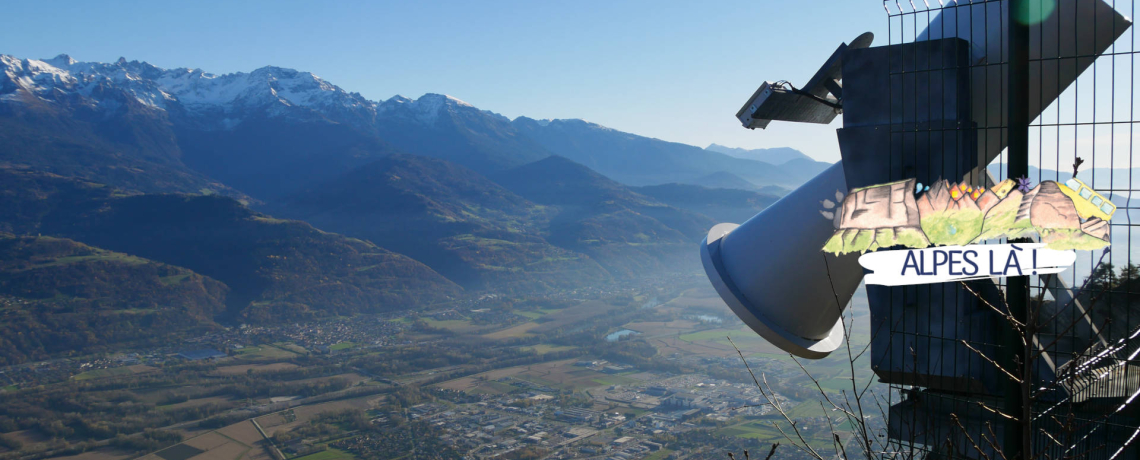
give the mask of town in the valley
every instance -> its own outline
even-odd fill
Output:
[[[584,289],[534,297],[516,294],[484,294],[411,314],[406,311],[320,320],[273,327],[236,326],[151,347],[26,363],[0,369],[0,398],[14,395],[0,420],[0,459],[16,451],[90,459],[132,458],[143,453],[148,460],[182,460],[208,453],[210,458],[297,459],[399,458],[413,452],[419,457],[486,459],[644,459],[721,458],[728,451],[768,449],[783,436],[771,422],[783,419],[770,404],[774,397],[805,435],[826,441],[844,417],[820,404],[819,388],[839,392],[850,386],[847,358],[836,356],[813,364],[811,376],[741,323],[697,277],[651,279],[636,287]],[[27,425],[35,413],[64,420],[57,438],[44,436],[44,429]],[[112,429],[128,419],[151,427],[129,435],[99,436],[98,429]],[[91,430],[91,440],[75,442],[78,430]],[[84,420],[66,421],[79,407]],[[866,340],[858,323],[852,340]],[[749,368],[763,384],[763,395]],[[22,414],[19,423],[9,414]]]

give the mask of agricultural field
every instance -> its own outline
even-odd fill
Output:
[[[574,350],[576,347],[568,346],[561,346],[546,344],[540,344],[529,347],[523,347],[531,350],[540,355],[548,354],[548,353],[565,351]]]
[[[272,436],[279,432],[286,432],[310,422],[322,414],[339,412],[350,409],[372,408],[383,398],[376,396],[365,397],[301,406],[288,410],[262,416],[256,419],[267,435]]]
[[[424,321],[430,326],[436,328],[445,329],[457,333],[470,333],[486,327],[473,324],[470,320],[464,319],[458,319],[438,320],[430,318],[425,318]]]
[[[103,378],[117,376],[122,376],[140,374],[157,371],[153,367],[142,365],[128,366],[87,371],[73,376],[73,379],[79,381]]]
[[[130,453],[124,452],[109,448],[101,448],[66,457],[62,457],[63,460],[117,460],[131,458]]]
[[[601,386],[626,385],[637,383],[641,383],[642,382],[624,375],[616,374],[603,374],[600,376],[591,378],[590,381]]]
[[[777,356],[783,356],[787,354],[764,340],[747,326],[742,325],[738,327],[730,328],[716,328],[679,336],[680,340],[691,343],[704,345],[711,348],[718,348],[735,355],[735,350],[732,346],[733,342],[747,355],[767,354]]]
[[[483,335],[484,338],[500,340],[500,339],[504,339],[526,337],[531,337],[536,334],[529,332],[541,325],[532,321],[495,332]]]
[[[307,354],[310,352],[301,346],[293,343],[285,342],[279,342],[273,344],[273,346],[301,355]]]
[[[273,458],[266,449],[265,439],[251,420],[243,420],[217,430],[201,433],[175,445],[143,457],[142,460],[185,460],[193,458],[260,460]],[[281,432],[288,432],[300,426],[307,424],[323,414],[334,413],[351,409],[370,408],[383,398],[380,396],[363,397],[302,406],[262,416],[256,418],[257,423],[268,436]],[[353,458],[350,454],[332,449],[302,458],[345,459]]]
[[[280,362],[279,363],[259,364],[245,364],[231,365],[219,367],[212,372],[216,375],[232,375],[245,374],[249,372],[273,372],[294,369],[298,367],[295,363]]]
[[[788,430],[786,423],[782,417],[777,414],[772,414],[759,418],[750,418],[741,422],[727,426],[717,430],[717,434],[757,440],[763,443],[784,442],[784,436],[773,426],[773,422],[779,422],[784,429]],[[826,425],[826,421],[820,422],[819,416],[830,415],[833,420],[840,418],[833,413],[827,413],[815,402],[807,402],[796,405],[788,411],[788,416],[798,420],[813,419],[813,423],[805,423],[800,425],[800,431],[811,444],[816,446],[827,445],[832,442],[831,426]],[[841,422],[833,427],[839,433],[849,432],[853,427],[846,423]]]
[[[127,367],[116,367],[118,368],[99,369],[83,372],[72,377],[74,380],[79,381],[97,379],[115,376],[123,376],[133,374]]]
[[[305,379],[293,380],[294,383],[308,384],[321,383],[326,383],[332,380],[341,380],[346,381],[350,386],[367,380],[367,378],[355,373],[345,373],[343,374],[317,377]]]
[[[528,318],[534,320],[560,311],[563,309],[537,309],[535,310],[515,310],[514,313]]]
[[[533,329],[532,332],[540,334],[550,332],[592,319],[600,316],[609,314],[619,307],[604,302],[596,301],[585,301],[571,308],[567,308],[552,312],[543,317],[539,327]]]
[[[266,345],[246,347],[237,351],[236,358],[243,360],[279,360],[292,358],[298,356],[298,353],[274,344],[275,345]]]
[[[631,322],[624,325],[624,328],[640,332],[643,339],[663,337],[673,337],[694,332],[700,323],[690,320],[681,319],[681,320],[643,322]]]
[[[770,421],[765,420],[754,420],[728,426],[718,431],[718,434],[737,437],[757,439],[763,441],[774,441],[781,440],[782,437],[778,430],[772,426]]]
[[[679,307],[689,309],[710,309],[714,311],[728,311],[727,307],[712,288],[711,286],[702,286],[695,288],[689,289],[683,292],[678,296],[666,302],[657,308],[674,308]]]
[[[575,360],[565,360],[552,362],[494,370],[441,383],[437,387],[460,391],[479,393],[498,394],[508,392],[514,389],[508,382],[497,381],[507,377],[553,388],[576,391],[602,386],[619,385],[633,383],[639,381],[620,375],[607,374],[580,367],[574,366]]]
[[[221,396],[213,396],[211,397],[200,398],[194,399],[190,399],[186,401],[157,407],[160,409],[165,410],[173,410],[210,404],[223,404],[229,402],[232,398]]]
[[[324,451],[296,458],[295,460],[353,460],[357,458],[349,453],[334,448],[330,448]]]
[[[731,329],[722,327],[694,331],[677,328],[660,327],[661,323],[629,323],[625,327],[643,332],[644,340],[658,349],[659,354],[667,356],[677,354],[704,357],[731,357],[737,354],[728,338],[729,336],[746,356],[787,356],[782,351],[766,342],[747,327],[736,322]],[[674,324],[683,323],[675,320]]]
[[[341,342],[336,344],[329,346],[329,351],[339,351],[349,349],[356,345],[352,342]]]
[[[211,431],[143,457],[139,460],[186,460],[193,457],[217,459],[222,460],[253,459],[259,460],[272,458],[259,443],[262,439],[253,426],[249,421],[243,421],[231,426],[215,431]],[[244,430],[236,425],[248,425]],[[250,431],[257,437],[244,432]],[[237,437],[231,436],[237,433]]]

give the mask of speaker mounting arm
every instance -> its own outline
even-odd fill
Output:
[[[842,78],[842,56],[847,49],[867,48],[873,40],[873,33],[867,32],[858,37],[849,44],[842,43],[804,86],[798,89],[785,81],[777,82],[764,82],[736,114],[743,126],[750,129],[760,128],[764,129],[772,120],[824,124],[829,124],[841,111],[842,87],[840,82]]]

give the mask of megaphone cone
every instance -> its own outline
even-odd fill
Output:
[[[741,225],[724,223],[713,226],[701,247],[701,256],[706,273],[718,293],[738,317],[762,337],[781,349],[797,356],[814,359],[823,358],[843,344],[844,337],[843,310],[862,280],[863,272],[856,254],[835,256],[822,252],[823,245],[835,232],[834,223],[819,214],[824,199],[835,199],[836,190],[846,192],[847,188],[841,161],[832,166]]]

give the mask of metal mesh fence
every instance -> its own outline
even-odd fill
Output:
[[[886,92],[876,96],[888,107],[889,119],[849,125],[859,114],[845,113],[844,137],[877,132],[889,154],[889,180],[916,178],[922,184],[961,184],[968,189],[992,190],[1008,179],[1027,179],[1026,190],[1065,183],[1107,216],[1102,222],[1082,218],[1081,227],[1107,226],[1110,246],[1104,251],[1077,250],[1077,263],[1062,275],[996,279],[903,288],[868,287],[872,316],[874,371],[893,388],[887,395],[891,455],[911,454],[933,458],[1012,458],[1021,446],[1029,446],[1028,458],[1140,458],[1138,396],[1140,389],[1140,261],[1132,260],[1140,248],[1140,227],[1132,217],[1140,217],[1140,205],[1131,200],[1140,180],[1133,164],[1137,108],[1136,65],[1135,2],[1091,0],[983,0],[937,3],[889,0],[883,3],[888,22],[888,47],[867,49],[861,59],[885,59],[887,72],[867,77]],[[1032,423],[1019,423],[1028,413]]]

